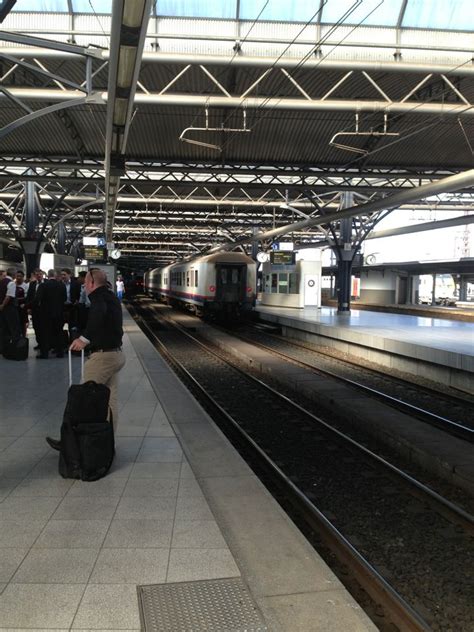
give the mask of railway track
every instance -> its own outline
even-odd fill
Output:
[[[304,516],[310,529],[314,529],[378,604],[382,604],[389,623],[379,628],[389,630],[393,622],[401,630],[472,631],[474,624],[474,606],[471,571],[474,560],[474,518],[426,487],[263,383],[230,365],[186,331],[170,330],[166,324],[157,326],[155,310],[137,308],[135,315],[146,333],[174,365],[190,387],[237,440],[265,470],[276,486],[281,489],[299,514]]]
[[[474,444],[474,398],[465,398],[441,392],[365,367],[350,361],[336,358],[315,348],[304,345],[255,328],[248,327],[243,330],[233,330],[228,333],[318,374],[330,377],[367,394],[404,413],[408,414],[449,434]],[[448,410],[451,418],[441,413]],[[423,406],[419,405],[420,399]]]

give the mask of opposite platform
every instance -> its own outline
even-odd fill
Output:
[[[398,314],[393,314],[353,309],[349,313],[338,314],[336,309],[331,307],[296,309],[271,307],[258,305],[257,310],[261,320],[281,325],[287,335],[342,351],[388,367],[427,378],[474,394],[474,324],[470,323]]]
[[[0,630],[140,630],[137,586],[236,577],[242,577],[266,619],[268,629],[277,632],[328,632],[376,630],[372,624],[172,372],[125,311],[124,351],[128,361],[119,379],[120,420],[116,439],[117,455],[112,471],[105,479],[91,483],[61,479],[57,472],[57,456],[44,441],[45,434],[58,435],[67,389],[67,360],[12,362],[0,358],[1,389],[0,451]],[[75,372],[79,372],[79,360],[75,359]]]

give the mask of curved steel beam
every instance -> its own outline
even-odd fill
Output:
[[[241,238],[232,243],[214,247],[209,250],[207,254],[227,250],[231,250],[237,245],[251,243],[257,241],[272,239],[290,232],[313,226],[324,225],[345,218],[369,214],[381,210],[395,209],[406,203],[411,203],[435,194],[452,192],[467,186],[474,186],[474,168],[463,173],[454,175],[432,183],[400,192],[392,196],[388,196],[370,203],[346,208],[337,212],[314,216],[305,220],[268,231]]]
[[[103,103],[101,95],[98,93],[97,93],[83,97],[75,97],[68,101],[56,103],[52,105],[30,113],[16,120],[0,129],[0,140],[19,127],[42,116],[67,108],[88,103]]]
[[[99,204],[103,204],[105,198],[98,198],[98,199],[86,203],[67,213],[59,220],[53,225],[46,235],[46,239],[50,240],[55,231],[57,227],[67,219],[79,213],[90,206]]]

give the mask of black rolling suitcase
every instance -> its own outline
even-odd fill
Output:
[[[61,445],[58,470],[62,477],[80,479],[84,481],[95,481],[106,475],[112,464],[115,452],[112,420],[108,421],[110,392],[107,386],[91,381],[78,385],[72,385],[72,364],[71,353],[69,350],[69,370],[70,384],[66,406],[61,427]],[[83,377],[84,355],[82,351],[81,358],[81,372]]]
[[[29,341],[27,337],[22,337],[17,340],[12,342],[11,338],[4,342],[3,354],[6,359],[21,361],[28,359],[29,349]]]

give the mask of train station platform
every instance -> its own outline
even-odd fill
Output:
[[[239,610],[245,602],[251,606],[235,615],[241,624],[230,629],[247,629],[252,615],[252,629],[276,632],[366,632],[376,628],[166,364],[126,312],[124,316],[126,366],[120,374],[120,418],[116,439],[117,457],[107,478],[91,483],[62,479],[57,472],[57,454],[48,447],[43,437],[58,434],[67,393],[67,359],[36,362],[33,350],[27,362],[0,361],[0,630],[123,630],[158,629],[168,632],[215,629],[225,632],[232,602]],[[205,620],[218,612],[224,618],[212,629]],[[79,374],[79,359],[74,358],[75,372]],[[215,605],[219,594],[226,602]]]
[[[338,314],[337,309],[330,307],[297,309],[273,307],[258,305],[257,310],[260,320],[280,325],[284,334],[290,337],[335,349],[393,369],[412,374],[473,394],[474,390],[474,323],[463,322],[403,314],[395,314],[353,309],[348,313]]]

